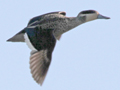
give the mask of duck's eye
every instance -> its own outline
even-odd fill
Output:
[[[96,12],[93,10],[88,10],[86,11],[82,11],[81,14],[91,14]]]

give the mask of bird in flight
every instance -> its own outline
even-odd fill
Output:
[[[85,11],[81,11],[76,17],[68,17],[66,16],[66,12],[62,11],[48,13],[43,15],[37,16],[31,19],[30,20],[25,28],[19,32],[11,38],[6,41],[15,42],[26,42],[28,46],[31,50],[30,57],[30,67],[32,76],[37,83],[41,85],[42,85],[47,73],[48,69],[49,68],[52,57],[52,53],[54,49],[56,42],[56,40],[59,40],[62,34],[76,27],[77,26],[87,22],[90,21],[97,19],[109,19],[111,18],[102,15],[97,12],[98,11],[92,10],[83,10]]]

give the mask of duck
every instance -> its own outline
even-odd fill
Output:
[[[110,17],[104,16],[100,14],[95,10],[83,10],[75,17],[68,17],[66,16],[66,12],[62,11],[52,12],[38,16],[34,17],[29,21],[27,26],[22,30],[6,41],[13,42],[25,42],[30,49],[31,49],[30,58],[30,68],[32,76],[37,83],[41,85],[43,84],[43,80],[44,81],[48,71],[52,58],[52,53],[56,44],[56,41],[60,39],[63,33],[64,33],[78,26],[87,22],[92,21],[98,19],[110,19]]]

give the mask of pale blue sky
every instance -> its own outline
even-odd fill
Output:
[[[6,0],[0,0],[0,23],[1,27],[0,28],[1,32],[0,37],[1,37],[0,42],[0,57],[1,55],[0,64],[0,90],[120,90],[120,0],[62,0]],[[42,87],[35,82],[32,77],[29,67],[29,62],[30,50],[25,43],[9,43],[5,41],[18,32],[26,26],[30,18],[46,13],[56,11],[65,11],[67,14],[67,16],[77,16],[78,13],[83,10],[92,9],[97,10],[101,14],[112,18],[108,20],[97,20],[86,23],[75,28],[68,32],[63,35],[60,41],[58,41],[54,50],[51,64],[47,75]]]

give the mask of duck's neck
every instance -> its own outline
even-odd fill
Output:
[[[79,25],[84,23],[84,22],[80,20],[76,17],[69,17],[68,19],[67,17],[67,22],[68,24],[66,26],[68,30],[66,31],[68,31],[78,26]]]
[[[79,25],[84,23],[84,22],[80,20],[76,17],[69,17],[65,19],[65,21],[60,25],[63,27],[60,27],[60,30],[56,30],[54,33],[55,37],[57,38],[63,34],[64,33],[78,26]]]

